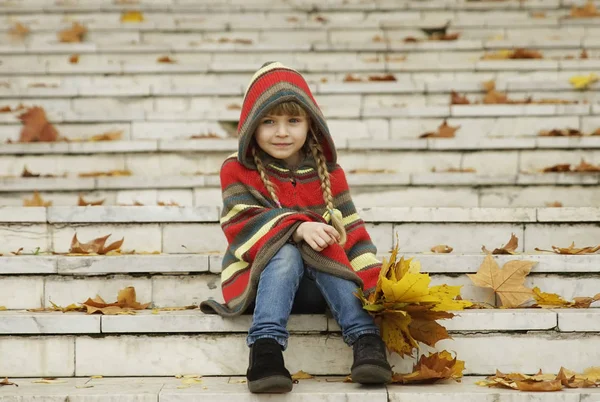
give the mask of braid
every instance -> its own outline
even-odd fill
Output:
[[[262,161],[258,155],[255,146],[253,146],[252,149],[253,158],[256,165],[261,178],[271,197],[276,203],[278,207],[281,207],[281,204],[276,194],[274,185],[271,182],[268,177],[268,175]]]
[[[331,186],[329,172],[327,168],[326,161],[323,150],[317,139],[315,132],[311,128],[309,131],[311,135],[308,140],[310,150],[316,162],[317,168],[317,172],[319,176],[324,200],[326,201],[327,209],[331,211],[334,207],[333,202],[333,196],[331,190]],[[330,214],[332,226],[337,230],[341,237],[339,244],[343,247],[347,240],[347,234],[343,222],[334,214]]]

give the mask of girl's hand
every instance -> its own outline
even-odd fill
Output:
[[[330,245],[340,242],[341,237],[337,230],[333,227],[331,225],[319,222],[304,222],[298,227],[297,231],[301,238],[305,241],[316,251],[321,251]]]

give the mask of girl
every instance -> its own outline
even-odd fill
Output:
[[[224,161],[220,173],[224,204],[220,224],[229,243],[222,264],[221,282],[225,305],[209,299],[201,303],[202,311],[230,317],[252,312],[254,317],[246,340],[250,350],[247,384],[251,392],[289,392],[292,388],[292,379],[284,364],[282,350],[286,350],[289,334],[286,327],[291,312],[323,313],[325,300],[341,328],[344,341],[353,348],[354,360],[351,370],[352,381],[367,384],[382,384],[391,380],[391,371],[379,330],[354,293],[359,286],[367,293],[374,290],[382,264],[375,258],[376,250],[352,201],[343,169],[336,163],[337,153],[326,122],[304,78],[296,71],[276,62],[268,62],[255,73],[246,91],[238,127],[239,150]]]

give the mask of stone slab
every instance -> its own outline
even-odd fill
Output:
[[[191,207],[165,206],[90,206],[86,207],[48,207],[48,221],[52,223],[116,223],[161,222],[203,222],[208,221],[212,222],[218,220],[218,208],[209,206]]]
[[[83,313],[78,313],[46,312],[38,313],[18,311],[5,311],[0,313],[0,334],[9,334],[13,335],[22,334],[84,334],[100,333],[100,329],[101,315],[87,315]]]
[[[600,309],[567,310],[565,309],[556,309],[555,311],[558,316],[558,327],[561,332],[600,332]]]
[[[53,274],[57,272],[57,265],[56,258],[52,256],[15,256],[9,257],[0,257],[0,275],[7,274]]]
[[[57,272],[62,275],[94,275],[112,273],[131,273],[174,272],[184,273],[185,272],[209,272],[209,254],[167,255],[137,255],[105,256],[59,256],[56,260]]]
[[[47,377],[62,376],[66,377],[75,375],[75,344],[74,337],[65,335],[59,336],[34,336],[28,337],[0,336],[0,354],[2,358],[0,362],[0,371],[6,376],[22,376],[33,377],[42,376]]]

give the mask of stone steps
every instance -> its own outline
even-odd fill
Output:
[[[55,313],[37,314],[16,311],[0,312],[0,327],[6,335],[0,336],[0,349],[5,357],[0,364],[3,373],[12,377],[23,376],[164,376],[190,372],[203,375],[243,375],[245,371],[247,350],[244,340],[251,316],[228,319],[205,315],[197,310],[155,313],[144,311],[132,316],[91,316],[80,313]],[[600,311],[594,309],[585,311],[526,310],[496,311],[463,311],[457,317],[444,323],[454,339],[440,341],[437,348],[453,350],[466,364],[465,374],[493,374],[495,370],[533,372],[540,370],[557,372],[561,365],[579,371],[593,365],[598,358],[598,352],[592,345],[598,341],[596,319]],[[292,333],[285,360],[291,372],[301,370],[320,375],[347,375],[353,353],[342,341],[336,324],[324,315],[292,315],[289,326]],[[413,359],[391,356],[397,371],[410,370]],[[13,359],[24,354],[26,350],[39,352],[15,365]]]
[[[27,378],[11,378],[19,387],[5,387],[0,391],[0,395],[9,398],[18,398],[23,402],[32,402],[42,399],[49,402],[65,402],[69,400],[90,399],[99,402],[107,402],[117,400],[124,402],[144,401],[177,402],[191,402],[201,400],[220,402],[235,401],[248,402],[257,400],[256,396],[249,393],[245,382],[245,377],[202,377],[200,384],[184,385],[181,379],[158,377],[86,378],[61,378],[65,383],[54,384],[50,387],[44,384],[32,383],[37,379]],[[551,402],[586,402],[598,397],[598,389],[566,389],[560,392],[542,394],[529,392],[521,392],[505,389],[487,389],[474,384],[485,377],[467,376],[459,383],[449,381],[431,385],[389,386],[365,387],[357,384],[343,383],[344,377],[319,376],[314,379],[301,381],[295,385],[292,393],[281,397],[291,401],[359,402],[366,399],[375,402],[453,402],[457,401],[476,402],[522,402],[536,400]]]

